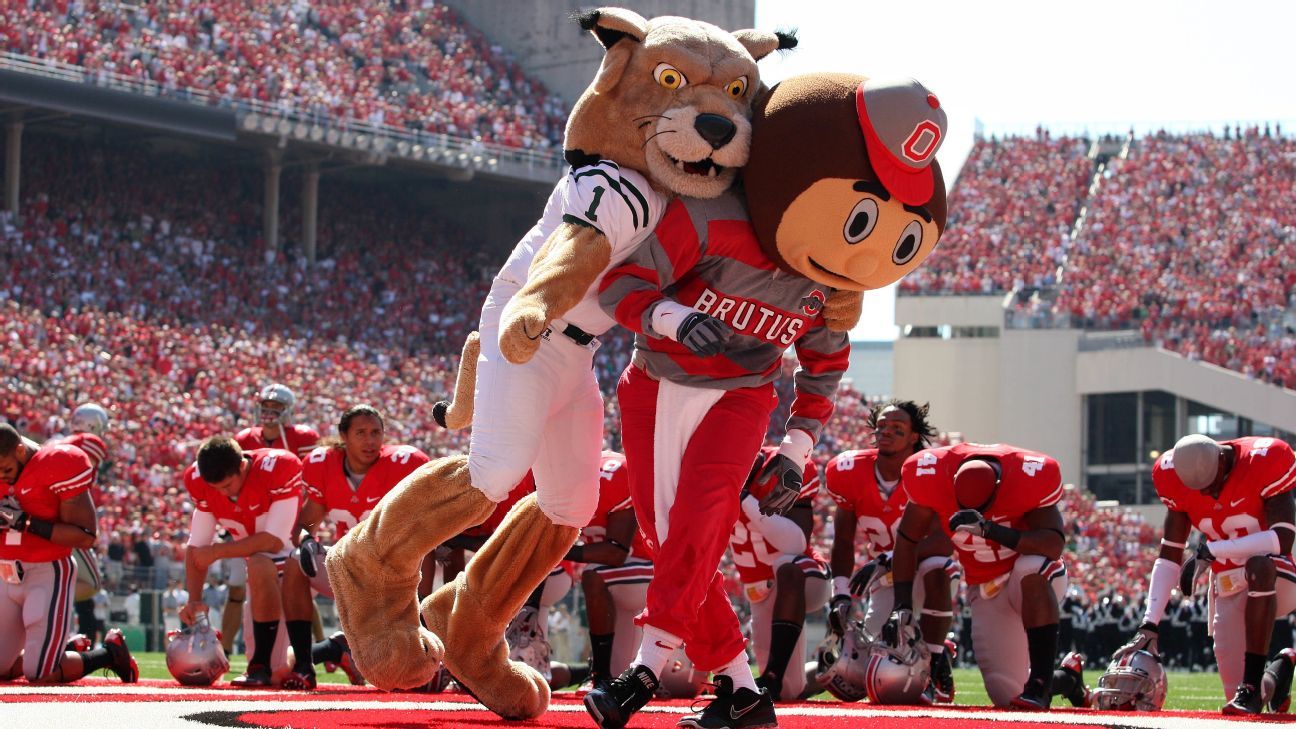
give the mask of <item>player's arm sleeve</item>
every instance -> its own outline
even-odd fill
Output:
[[[322,504],[325,500],[324,491],[324,469],[322,463],[314,461],[313,456],[304,463],[300,477],[306,497]]]
[[[1261,498],[1266,499],[1291,490],[1296,487],[1296,455],[1288,444],[1283,441],[1274,439],[1273,443],[1269,446],[1266,455],[1262,457],[1267,460],[1266,466],[1271,475],[1260,491]]]
[[[96,471],[89,456],[79,449],[72,446],[65,446],[63,452],[57,455],[57,479],[47,487],[61,502],[70,499],[88,490],[94,481]]]
[[[819,325],[797,340],[795,349],[799,364],[794,376],[795,393],[787,423],[789,437],[793,431],[804,431],[810,438],[812,443],[817,440],[834,410],[834,398],[839,384],[849,364],[849,341],[847,332],[831,332],[825,325]]]
[[[760,533],[766,542],[783,554],[795,555],[803,553],[807,546],[807,540],[802,527],[787,517],[762,515],[759,510],[759,501],[749,494],[743,501],[742,507],[750,522],[752,528]]]
[[[296,499],[285,499],[272,502],[264,522],[264,532],[279,539],[285,545],[290,542],[292,529],[295,526],[300,502]]]
[[[1038,474],[1039,482],[1037,487],[1042,494],[1039,504],[1040,508],[1054,506],[1058,504],[1064,492],[1059,465],[1055,459],[1046,456],[1043,467]]]
[[[191,517],[190,532],[187,546],[196,547],[210,546],[215,540],[217,522],[215,516],[211,512],[200,510],[195,510]]]

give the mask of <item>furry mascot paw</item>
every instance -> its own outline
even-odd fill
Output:
[[[445,650],[442,641],[433,633],[419,626],[417,591],[422,556],[467,527],[480,523],[492,513],[496,505],[471,485],[466,456],[449,456],[421,465],[383,498],[368,516],[348,532],[329,550],[325,563],[343,632],[347,635],[353,658],[370,683],[385,690],[416,687],[430,682],[439,667]],[[410,515],[432,515],[436,518],[409,519]]]
[[[509,648],[504,639],[505,626],[523,606],[531,588],[522,593],[516,585],[538,585],[575,541],[578,529],[554,524],[540,509],[535,494],[523,498],[509,512],[490,540],[475,554],[462,573],[424,600],[420,610],[427,628],[446,639],[445,666],[485,706],[505,719],[531,719],[547,711],[550,698],[549,684],[537,670],[521,662],[508,660]]]
[[[528,297],[515,296],[506,307],[501,320],[499,336],[500,351],[508,361],[514,364],[523,364],[530,360],[542,343],[541,336],[548,326],[548,319],[545,309],[541,303]]]
[[[823,313],[825,321],[829,329],[833,331],[849,331],[857,325],[862,315],[863,291],[834,290],[828,297],[825,303]]]

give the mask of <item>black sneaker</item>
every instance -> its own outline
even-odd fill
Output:
[[[1296,668],[1296,649],[1289,648],[1281,651],[1275,659],[1268,664],[1265,671],[1262,686],[1262,693],[1269,695],[1268,705],[1271,712],[1280,713],[1288,713],[1291,701],[1291,688],[1293,681],[1293,675]]]
[[[955,688],[949,651],[947,650],[938,654],[932,655],[930,663],[931,683],[933,690],[935,702],[947,704],[954,702]]]
[[[1241,684],[1237,689],[1234,698],[1221,708],[1224,715],[1259,715],[1262,710],[1262,697],[1258,688],[1249,684]]]
[[[1051,703],[1050,687],[1046,681],[1039,679],[1030,679],[1026,684],[1022,693],[1011,701],[1010,707],[1017,710],[1036,711],[1048,711]]]
[[[109,668],[124,684],[135,684],[139,678],[139,669],[127,646],[121,629],[112,629],[107,632],[103,641],[103,646],[107,651],[112,662]]]
[[[601,729],[622,729],[636,712],[643,708],[654,695],[659,683],[658,679],[650,669],[641,665],[632,665],[619,676],[603,686],[596,686],[583,698],[587,711]]]
[[[734,689],[732,679],[726,676],[720,675],[715,677],[715,698],[700,713],[688,715],[679,720],[676,727],[686,727],[692,729],[757,729],[765,727],[778,727],[773,701],[765,690],[758,693],[746,688]]]
[[[773,673],[766,673],[756,679],[757,688],[769,695],[771,701],[778,703],[782,701],[782,683]]]

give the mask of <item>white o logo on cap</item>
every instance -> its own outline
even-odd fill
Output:
[[[924,120],[915,127],[906,140],[902,147],[905,157],[914,162],[920,164],[926,162],[935,151],[941,138],[941,131],[938,125],[929,120]]]

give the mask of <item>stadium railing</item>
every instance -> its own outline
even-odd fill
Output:
[[[560,151],[531,150],[442,134],[432,134],[385,124],[377,125],[351,120],[334,119],[325,114],[304,111],[287,104],[235,98],[201,89],[171,87],[105,70],[89,70],[78,66],[11,52],[0,53],[0,70],[34,75],[55,80],[82,84],[230,110],[235,114],[239,129],[248,132],[291,136],[299,140],[460,167],[491,170],[502,165],[515,166],[544,175],[560,176],[566,164]]]

